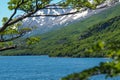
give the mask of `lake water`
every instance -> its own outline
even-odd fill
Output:
[[[50,58],[47,56],[1,56],[0,59],[0,80],[60,80],[61,77],[67,76],[67,75],[75,72],[79,72],[85,69],[87,69],[93,67],[97,65],[101,62],[109,61],[109,59],[101,58]],[[97,80],[99,79],[95,79],[94,78],[92,79]]]

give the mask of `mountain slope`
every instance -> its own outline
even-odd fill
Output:
[[[75,41],[75,39],[69,42],[66,42],[64,41],[69,39],[65,38],[59,41],[55,47],[51,48],[50,47],[50,51],[53,51],[48,53],[51,53],[50,56],[59,56],[80,57],[107,57],[108,53],[112,46],[115,50],[119,50],[120,46],[120,16],[117,17],[115,17],[109,20],[98,25],[98,24],[94,26],[95,27],[89,29],[81,34],[79,39],[78,40],[76,39]],[[95,52],[94,49],[94,45],[95,47],[97,46],[100,41],[100,43],[104,42],[110,47],[105,48],[105,49],[98,52],[97,49]],[[82,39],[81,37],[82,35]],[[74,36],[73,38],[75,38]],[[89,54],[88,52],[89,50]],[[86,36],[87,35],[89,36]],[[61,45],[58,45],[59,44]]]
[[[107,8],[111,7],[111,5],[114,6],[117,2],[112,3],[114,2],[112,1],[106,1],[106,2],[99,6],[98,5],[98,9],[94,10],[92,10],[88,9],[79,13],[75,14],[68,15],[55,17],[44,17],[46,16],[35,17],[27,18],[23,20],[23,27],[32,27],[36,26],[37,28],[37,29],[32,31],[31,34],[32,35],[44,33],[57,28],[62,27],[71,23],[77,21],[81,20],[89,16],[93,15],[102,11]],[[57,6],[53,6],[55,7],[49,7],[54,9],[45,9],[41,10],[36,13],[38,15],[57,15],[61,14],[74,12],[76,10],[70,9],[55,9],[60,7]]]
[[[108,39],[110,39],[110,41],[114,41],[113,37],[118,39],[119,38],[119,27],[120,22],[119,17],[115,17],[118,16],[120,16],[120,5],[117,5],[115,6],[95,15],[88,18],[79,22],[77,22],[71,25],[69,25],[61,29],[59,29],[55,31],[47,33],[38,36],[42,37],[41,38],[41,40],[38,45],[38,43],[34,45],[32,45],[32,49],[25,49],[19,50],[17,49],[16,51],[14,50],[8,53],[8,51],[0,53],[2,54],[0,55],[32,55],[49,54],[51,56],[68,56],[77,57],[94,56],[106,56],[104,55],[99,53],[87,54],[84,53],[86,49],[90,49],[94,42],[94,44],[100,41],[98,40],[104,41],[108,43]],[[113,36],[117,35],[118,35],[118,38],[116,37]],[[88,34],[90,34],[89,36],[85,36]]]
[[[39,52],[44,53],[48,53],[52,56],[72,56],[76,57],[80,56],[81,51],[84,50],[85,47],[90,46],[87,44],[91,43],[91,44],[94,42],[90,42],[93,40],[88,38],[88,41],[87,39],[81,40],[79,40],[82,35],[86,33],[82,31],[86,31],[89,32],[90,28],[95,29],[92,27],[95,27],[99,25],[106,25],[107,21],[109,24],[109,20],[114,19],[115,16],[119,16],[120,15],[119,13],[120,5],[118,5],[113,8],[109,9],[106,11],[99,14],[97,14],[82,21],[83,22],[72,24],[74,25],[70,25],[62,29],[55,31],[56,32],[47,33],[44,35],[43,36],[39,46],[41,46],[38,49],[42,50]],[[99,31],[95,30],[96,32],[93,31],[93,34],[95,34]],[[109,25],[107,26],[109,26],[113,25],[111,24]],[[95,37],[98,35],[94,35]],[[88,30],[88,31],[86,30],[87,28]],[[93,37],[92,34],[91,37]],[[102,35],[101,33],[100,35]]]

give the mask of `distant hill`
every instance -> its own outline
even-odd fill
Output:
[[[71,57],[90,57],[88,56],[97,57],[101,57],[106,56],[106,52],[108,52],[108,48],[106,48],[106,50],[101,51],[98,53],[99,52],[94,52],[91,54],[89,54],[84,51],[89,50],[90,50],[92,46],[98,42],[103,41],[107,44],[113,45],[111,44],[117,41],[115,40],[117,40],[119,44],[120,38],[120,17],[120,6],[119,4],[117,5],[92,16],[79,22],[74,23],[60,29],[50,32],[40,35],[41,41],[40,42],[36,44],[31,46],[33,48],[31,49],[24,49],[20,50],[20,49],[9,51],[2,52],[1,55],[36,55],[47,54],[50,56],[56,56],[63,57],[61,56]],[[114,45],[113,47],[117,48],[115,49],[119,48],[119,45]]]

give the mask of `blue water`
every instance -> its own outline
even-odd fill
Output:
[[[85,69],[87,69],[93,67],[97,65],[99,65],[100,62],[104,62],[109,60],[110,59],[96,58],[50,58],[47,56],[10,56],[12,57],[6,56],[1,56],[0,59],[0,80],[60,80],[61,77],[67,76],[67,75],[75,72],[79,72]]]

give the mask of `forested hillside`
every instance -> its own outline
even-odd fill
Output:
[[[16,50],[7,51],[3,52],[0,52],[1,55],[38,55],[45,54],[51,56],[56,56],[63,57],[61,56],[72,57],[102,57],[104,56],[105,58],[111,49],[111,47],[117,50],[120,46],[119,44],[120,42],[120,21],[120,5],[117,5],[104,11],[100,13],[94,15],[90,17],[79,22],[77,22],[73,24],[71,24],[63,28],[47,33],[40,35],[38,35],[41,39],[39,43],[29,46],[28,49],[24,49],[24,44],[21,44],[21,47]],[[98,50],[93,51],[98,47],[104,48],[98,52],[96,51]]]

